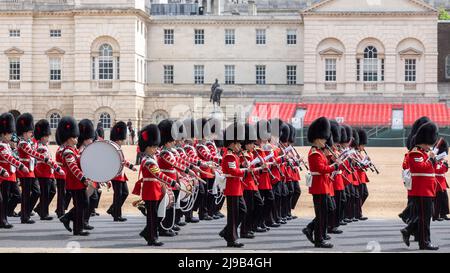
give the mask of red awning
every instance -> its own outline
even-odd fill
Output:
[[[423,116],[427,116],[439,126],[442,127],[450,125],[450,112],[448,107],[444,104],[405,104],[403,110],[404,108],[404,126],[412,126],[415,120]]]
[[[324,116],[330,119],[335,119],[346,124],[353,126],[378,126],[389,125],[391,122],[392,108],[392,104],[308,104],[304,124],[307,125],[311,124],[317,118]]]
[[[280,118],[281,120],[290,122],[295,113],[297,107],[297,103],[257,103],[254,107],[251,115],[250,116],[250,122],[253,123],[258,120],[266,119],[267,120],[274,118]]]

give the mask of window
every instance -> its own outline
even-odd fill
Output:
[[[57,128],[60,121],[61,117],[59,113],[52,113],[50,116],[49,120],[50,126],[51,129],[55,129]]]
[[[15,58],[11,58],[9,61],[9,80],[12,81],[20,81],[21,77],[21,68],[20,59]]]
[[[297,31],[294,29],[288,29],[287,32],[287,44],[289,45],[293,45],[297,44]]]
[[[225,65],[225,84],[228,85],[234,85],[235,83],[235,66],[233,65]]]
[[[289,85],[293,85],[297,84],[297,66],[293,65],[288,65],[287,68],[287,84]]]
[[[113,80],[113,51],[111,45],[107,44],[103,44],[100,48],[99,61],[99,80]]]
[[[50,32],[50,37],[54,38],[58,38],[62,36],[62,33],[60,29],[51,29]]]
[[[259,45],[265,45],[266,43],[266,30],[264,29],[257,29],[256,32],[256,44]]]
[[[173,84],[174,82],[174,66],[172,65],[164,65],[164,84]]]
[[[360,66],[361,60],[359,59],[357,59],[356,71],[357,75],[356,74],[357,78],[356,76],[357,79],[355,80],[360,81],[360,72],[361,72],[360,68],[361,70]]]
[[[225,44],[228,45],[234,45],[235,43],[235,30],[233,29],[226,29],[225,32]]]
[[[446,67],[445,65],[446,77],[448,79],[450,79],[450,56],[449,54],[446,58]]]
[[[204,43],[204,30],[202,29],[196,29],[195,32],[195,44],[198,45],[203,45]]]
[[[169,45],[174,44],[174,30],[172,29],[165,29],[164,32],[164,44]]]
[[[104,112],[104,114],[103,112],[100,116],[99,122],[100,121],[103,127],[103,128],[108,129],[112,128],[111,127],[111,117],[109,113]]]
[[[406,59],[405,62],[405,81],[408,82],[415,82],[416,80],[416,59]]]
[[[378,53],[376,48],[372,46],[368,46],[364,51],[364,57],[363,80],[367,82],[374,82],[378,81]]]
[[[261,85],[265,85],[266,83],[266,66],[264,65],[257,65],[256,68],[256,84]]]
[[[10,30],[9,31],[9,37],[19,37],[21,36],[21,32],[20,29],[12,29]]]
[[[61,59],[59,58],[50,58],[49,62],[50,70],[50,81],[61,81]]]
[[[335,82],[337,77],[336,68],[336,59],[325,59],[325,81],[328,82]]]
[[[195,84],[200,84],[198,85],[204,84],[204,66],[202,65],[195,65],[194,68],[194,78]]]

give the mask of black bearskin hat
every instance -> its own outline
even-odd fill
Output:
[[[271,131],[271,135],[275,137],[280,137],[282,128],[284,123],[285,122],[278,118],[275,118],[270,120]]]
[[[312,143],[317,139],[324,139],[328,140],[330,138],[331,134],[331,127],[330,123],[328,119],[324,117],[320,117],[322,118],[317,119],[311,123],[310,127],[309,127],[307,136],[310,143]]]
[[[257,138],[260,140],[269,140],[271,137],[271,126],[269,121],[265,120],[261,120],[257,122],[256,130],[257,128]]]
[[[288,124],[287,123],[283,123],[280,128],[280,131],[279,140],[281,143],[285,143],[289,142],[290,136],[290,128]]]
[[[115,141],[126,140],[127,136],[127,127],[125,122],[121,121],[118,121],[113,127],[110,134],[110,139],[111,141]]]
[[[352,136],[353,140],[351,146],[355,148],[355,147],[359,146],[360,141],[358,131],[354,128],[352,128]]]
[[[432,120],[425,116],[422,117],[416,120],[412,126],[410,134],[408,136],[406,144],[408,150],[411,150],[414,146],[413,142],[412,144],[412,139],[415,135],[420,127],[424,124],[430,122]]]
[[[224,138],[224,146],[227,147],[231,144],[234,143],[244,140],[245,136],[245,126],[241,124],[234,122],[234,123],[228,126],[225,131]]]
[[[347,137],[347,132],[345,126],[346,125],[342,125],[341,127],[340,125],[340,141],[339,143],[341,144],[348,143],[350,140],[348,136]]]
[[[183,121],[184,127],[184,129],[186,133],[186,139],[192,140],[198,136],[198,128],[196,123],[194,120],[190,118]]]
[[[290,130],[289,143],[294,144],[296,141],[296,130],[295,128],[292,124],[288,124]]]
[[[22,136],[23,133],[30,131],[34,131],[34,122],[33,117],[32,115],[28,113],[24,113],[17,118],[16,123],[16,128],[17,134],[18,136]]]
[[[352,140],[353,136],[353,130],[351,126],[347,125],[343,125],[345,128],[347,139],[346,143],[348,143]]]
[[[438,128],[436,124],[432,122],[428,122],[419,127],[416,134],[415,135],[412,139],[411,143],[415,146],[421,144],[434,145],[436,142],[438,138]]]
[[[331,134],[334,143],[340,143],[341,139],[341,127],[338,123],[337,121],[333,120],[330,121]]]
[[[359,143],[359,145],[367,145],[368,143],[368,138],[367,134],[365,130],[361,128],[362,129],[358,129]]]
[[[172,129],[174,134],[173,136],[174,140],[182,140],[186,139],[187,135],[186,129],[184,124],[183,121],[179,120],[176,120],[173,125],[173,129]]]
[[[0,117],[0,134],[11,134],[15,132],[15,121],[14,116],[10,113],[3,113]]]
[[[98,122],[96,131],[97,137],[99,137],[103,139],[105,138],[104,135],[104,131],[103,126],[101,122]]]
[[[253,125],[246,123],[244,126],[245,132],[245,136],[243,141],[241,142],[242,146],[246,146],[244,145],[255,143],[257,139],[256,132],[256,127]]]
[[[161,140],[160,136],[160,132],[157,125],[153,124],[149,125],[145,127],[139,132],[138,145],[141,152],[144,152],[147,147],[159,146]]]
[[[63,117],[58,124],[57,130],[56,133],[56,138],[60,144],[64,144],[69,138],[78,138],[79,136],[79,129],[75,120],[73,117]]]
[[[95,139],[95,131],[94,126],[91,120],[87,119],[84,119],[80,121],[78,125],[79,130],[78,145],[81,146],[85,140],[90,139]]]
[[[43,137],[50,136],[51,134],[51,130],[49,122],[45,119],[41,119],[43,120],[39,120],[35,125],[34,132],[34,137],[36,140],[40,140]]]
[[[172,133],[172,130],[174,122],[168,119],[161,121],[158,126],[158,128],[160,132],[160,137],[161,141],[160,142],[160,146],[164,146],[166,144],[175,140]]]

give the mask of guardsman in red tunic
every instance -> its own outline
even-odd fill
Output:
[[[93,183],[94,182],[85,177],[80,167],[80,161],[78,149],[76,147],[79,135],[79,127],[76,122],[72,117],[63,117],[59,122],[56,134],[58,139],[63,143],[64,147],[62,154],[63,168],[66,175],[66,190],[71,192],[73,200],[73,208],[67,213],[60,218],[60,220],[68,231],[72,232],[70,225],[70,221],[73,221],[73,235],[78,236],[88,236],[89,232],[83,230],[85,226],[85,212],[88,207],[88,198],[86,190],[89,183]]]
[[[360,183],[359,188],[359,194],[360,196],[358,209],[357,214],[357,219],[361,221],[365,221],[369,219],[363,215],[362,208],[367,199],[369,195],[367,184],[369,183],[369,179],[366,173],[368,166],[363,164],[362,166],[358,166],[357,171],[359,178]],[[365,147],[368,143],[368,137],[366,132],[362,129],[358,129],[359,144],[356,150],[362,160],[364,158],[361,154],[365,149]],[[364,164],[364,159],[362,163]]]
[[[178,182],[179,176],[178,172],[182,172],[185,174],[190,174],[190,166],[185,166],[177,159],[172,151],[174,147],[175,143],[174,135],[172,133],[172,129],[175,128],[173,121],[169,120],[164,120],[159,123],[158,127],[160,132],[161,140],[160,144],[161,150],[159,155],[157,159],[158,164],[162,173],[174,180]],[[172,237],[177,235],[177,231],[181,228],[175,224],[171,229],[167,230],[172,224],[176,215],[175,216],[173,208],[169,208],[166,213],[166,217],[161,224],[159,234],[161,236]],[[172,189],[176,200],[178,199],[179,193],[179,184],[177,183]]]
[[[412,143],[412,138],[417,132],[417,131],[422,125],[431,121],[429,118],[424,116],[416,120],[413,125],[410,133],[407,138],[406,144],[408,151],[409,152],[405,154],[404,159],[402,164],[402,168],[404,171],[409,169],[408,157],[409,153],[414,147]],[[407,224],[412,214],[412,203],[410,199],[411,199],[408,194],[407,205],[407,206],[403,211],[403,212],[399,214],[399,216],[405,224]]]
[[[17,147],[19,159],[22,163],[28,167],[29,171],[25,172],[20,170],[17,171],[17,176],[20,180],[22,188],[21,215],[21,224],[34,224],[35,222],[31,218],[31,213],[39,198],[40,194],[39,184],[36,179],[34,171],[35,165],[35,160],[42,161],[53,169],[60,172],[62,168],[52,161],[50,157],[37,152],[35,148],[35,145],[32,141],[32,137],[34,129],[33,115],[26,113],[19,116],[16,121],[17,134],[19,138],[19,143]]]
[[[434,210],[433,221],[437,221],[450,220],[450,219],[447,215],[450,213],[449,208],[449,201],[447,192],[448,184],[446,178],[446,174],[449,169],[448,160],[447,162],[448,152],[448,144],[444,139],[439,148],[438,153],[436,157],[436,162],[434,167],[438,184],[435,201],[434,202]]]
[[[61,218],[65,213],[67,207],[71,199],[70,192],[66,191],[65,180],[65,174],[61,175],[58,173],[54,173],[56,181],[57,195],[57,201],[55,213],[56,213],[58,218]],[[62,154],[65,148],[59,140],[57,135],[55,133],[55,139],[58,146],[55,156],[55,160],[58,165],[62,168],[63,164],[63,159]]]
[[[139,134],[138,145],[143,154],[141,165],[142,178],[140,183],[142,183],[142,199],[145,203],[147,214],[147,223],[144,229],[140,234],[147,242],[149,246],[161,246],[164,244],[158,240],[158,227],[160,226],[161,220],[158,216],[158,208],[164,194],[163,187],[176,187],[177,181],[161,172],[159,168],[157,160],[155,156],[161,141],[160,132],[157,125],[151,124],[142,129]]]
[[[0,178],[1,184],[2,203],[0,203],[0,229],[10,229],[14,226],[8,223],[7,217],[9,210],[8,206],[10,205],[10,191],[12,186],[17,183],[16,180],[16,170],[19,169],[25,172],[29,171],[25,165],[14,158],[10,143],[12,135],[15,131],[15,121],[13,115],[9,113],[5,113],[0,116],[0,167],[5,171]]]
[[[273,217],[272,212],[274,205],[274,197],[272,183],[276,178],[272,172],[271,167],[259,172],[258,179],[259,184],[258,187],[259,191],[264,203],[263,210],[263,219],[260,223],[259,226],[269,232],[270,227],[279,227],[281,224],[276,223]],[[271,128],[270,123],[266,120],[261,120],[256,124],[257,130],[257,137],[258,139],[257,144],[259,146],[255,149],[254,154],[257,157],[263,162],[259,163],[268,165],[273,163],[267,159],[266,158],[271,156],[271,150],[265,148],[269,146],[268,141],[271,137]]]
[[[49,206],[53,198],[56,193],[55,176],[54,177],[55,170],[44,161],[38,159],[35,169],[35,175],[39,182],[41,194],[39,203],[34,210],[39,214],[41,220],[48,221],[53,220],[53,217],[49,217]],[[34,137],[37,142],[37,152],[41,154],[45,157],[51,159],[51,155],[48,146],[49,138],[51,134],[50,123],[44,119],[37,122],[35,126]],[[60,165],[57,166],[61,169],[56,172],[60,175],[65,175],[64,171],[62,170]]]
[[[343,164],[344,165],[339,167],[343,170],[343,174],[345,189],[346,200],[345,204],[343,222],[346,223],[353,223],[353,199],[354,191],[353,182],[354,178],[350,159],[346,159]],[[342,125],[345,131],[346,140],[341,143],[342,152],[348,151],[350,149],[350,145],[353,141],[352,133],[353,129],[348,125]]]
[[[76,145],[79,156],[81,156],[83,152],[86,147],[94,142],[96,138],[96,134],[93,123],[90,119],[83,119],[78,123],[79,135],[77,141],[77,145]],[[92,230],[95,228],[89,225],[89,221],[91,216],[95,216],[99,215],[95,213],[95,207],[97,209],[101,194],[101,191],[98,182],[94,182],[90,184],[94,189],[91,195],[88,195],[88,202],[84,214],[84,224],[83,229],[88,230]]]
[[[215,198],[212,193],[212,188],[214,184],[215,178],[214,169],[209,167],[202,167],[203,172],[201,174],[201,178],[208,183],[204,195],[200,194],[198,198],[202,199],[201,204],[199,208],[199,216],[200,220],[207,220],[220,219],[220,216],[215,215],[217,211],[215,203]],[[212,130],[216,127],[214,119],[208,120],[204,118],[196,121],[199,130],[198,131],[198,140],[196,148],[198,155],[203,161],[208,162],[212,164],[220,164],[221,158],[213,153],[216,151],[211,151],[206,144],[208,140],[212,133]]]
[[[328,228],[327,232],[330,234],[343,234],[342,230],[339,230],[341,216],[343,204],[344,192],[344,184],[341,169],[337,169],[339,170],[334,171],[330,177],[332,183],[330,186],[332,192],[331,201],[334,209],[330,211],[328,219]],[[330,121],[331,129],[331,137],[327,141],[327,145],[332,149],[335,154],[338,154],[337,145],[341,139],[341,128],[335,120]],[[329,156],[330,163],[334,163],[335,159],[333,155],[330,152],[328,158]]]
[[[263,168],[255,169],[250,174],[245,177],[243,181],[244,191],[244,198],[247,208],[247,212],[241,225],[240,232],[240,238],[247,238],[251,239],[255,237],[254,232],[265,232],[266,230],[258,226],[262,219],[263,208],[264,204],[258,189],[258,179],[257,174],[266,167]],[[240,165],[244,168],[248,168],[253,167],[252,163],[255,159],[254,152],[255,144],[257,137],[255,125],[245,124],[245,138],[241,144],[243,150],[240,154]]]
[[[316,217],[313,220],[303,231],[303,232],[312,243],[318,248],[333,248],[332,244],[325,242],[325,240],[330,238],[326,238],[328,212],[331,189],[331,183],[330,176],[333,172],[338,170],[341,163],[337,158],[335,163],[330,166],[324,151],[327,139],[329,139],[331,135],[331,126],[329,120],[323,117],[321,117],[313,122],[308,129],[308,141],[313,145],[309,153],[308,158],[312,181],[308,192],[313,195],[314,209]]]
[[[431,147],[436,143],[438,136],[438,128],[433,122],[429,122],[422,125],[417,131],[411,142],[414,147],[410,152],[408,156],[408,166],[409,164],[412,180],[412,186],[408,193],[411,199],[413,212],[414,217],[411,218],[407,227],[401,230],[403,240],[409,248],[410,242],[410,236],[414,233],[419,243],[420,250],[437,250],[440,248],[431,244],[430,227],[433,210],[433,200],[436,195],[437,184],[434,167],[436,155],[431,151]]]
[[[282,221],[286,222],[293,219],[289,216],[291,209],[291,202],[293,191],[293,189],[291,185],[293,180],[293,173],[295,172],[293,159],[287,148],[289,146],[290,130],[289,124],[283,122],[282,128],[280,128],[279,143],[279,147],[284,158],[284,162],[282,166],[283,173],[285,177],[284,183],[282,184],[281,212]]]
[[[349,173],[347,172],[349,164],[347,159],[343,164],[339,166],[339,170],[334,174],[336,174],[334,178],[333,187],[335,190],[335,198],[341,200],[340,204],[340,208],[338,204],[337,205],[336,222],[338,222],[339,226],[344,226],[348,224],[345,220],[345,211],[349,197],[347,194],[348,185],[352,183],[349,177]],[[350,140],[347,135],[347,131],[344,124],[340,128],[340,138],[339,143],[337,146],[337,153],[339,153],[346,148]]]
[[[288,215],[292,219],[297,219],[297,216],[292,214],[292,210],[296,209],[298,201],[301,195],[300,181],[301,179],[301,163],[299,158],[298,158],[292,162],[293,166],[292,172],[291,181],[288,185],[290,194],[290,207]],[[289,141],[288,145],[293,149],[295,149],[296,137],[296,129],[292,124],[288,124],[290,131]]]
[[[244,246],[244,244],[238,242],[238,228],[245,216],[247,210],[243,195],[243,180],[248,174],[248,170],[240,168],[240,161],[237,154],[241,151],[240,139],[242,140],[242,136],[238,137],[238,131],[243,131],[243,126],[238,130],[238,124],[234,123],[226,129],[224,144],[228,150],[221,164],[223,173],[226,177],[226,185],[224,193],[226,197],[227,207],[227,224],[223,230],[218,234],[227,241],[227,247],[235,247],[240,248]]]
[[[128,179],[125,173],[123,171],[111,181],[114,193],[113,198],[113,202],[111,206],[107,212],[112,215],[115,222],[124,222],[128,220],[122,217],[122,207],[127,198],[129,194],[129,190],[127,184]],[[110,140],[121,146],[124,144],[127,137],[127,127],[125,122],[121,121],[115,124],[111,130],[110,136]],[[123,166],[133,171],[138,171],[133,164],[124,159]]]

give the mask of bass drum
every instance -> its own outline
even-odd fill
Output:
[[[175,205],[175,197],[173,192],[171,189],[163,187],[163,188],[165,192],[163,199],[162,199],[158,208],[158,217],[165,218],[166,216],[166,211],[171,208]]]
[[[183,202],[187,202],[192,195],[194,190],[194,187],[192,183],[189,179],[183,177],[179,179],[180,185],[181,190],[180,190],[178,199]]]
[[[215,178],[214,185],[212,191],[213,194],[216,195],[223,192],[225,190],[226,182],[226,178],[224,174],[216,170],[215,173]]]
[[[124,155],[119,145],[111,141],[104,140],[95,142],[87,146],[83,151],[81,155],[80,162],[81,168],[85,176],[90,179],[97,182],[104,183],[108,182],[120,174],[123,170]]]

